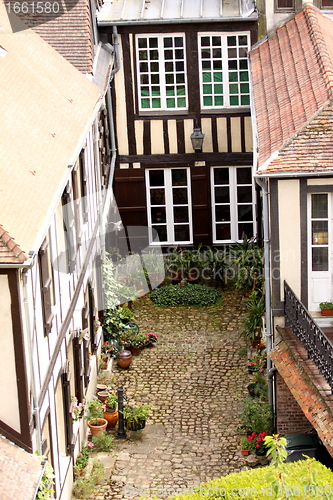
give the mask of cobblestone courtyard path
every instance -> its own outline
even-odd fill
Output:
[[[155,307],[147,297],[137,300],[134,305],[135,320],[140,326],[141,332],[158,334],[158,341],[153,348],[146,349],[138,356],[134,356],[132,365],[127,371],[113,366],[115,387],[124,386],[128,404],[138,405],[148,402],[152,407],[152,414],[144,430],[138,433],[128,431],[126,440],[115,440],[115,446],[109,456],[100,455],[107,468],[109,479],[96,493],[95,499],[121,499],[155,495],[162,499],[178,491],[242,469],[244,465],[236,430],[239,423],[240,400],[246,396],[246,387],[249,382],[246,357],[238,355],[238,349],[246,344],[239,337],[243,307],[240,295],[232,288],[223,289],[223,302],[222,306],[199,308],[192,307],[163,308]]]

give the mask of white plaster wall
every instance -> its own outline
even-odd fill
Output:
[[[151,153],[154,154],[164,154],[165,150],[164,149],[163,128],[163,121],[161,120],[152,120],[151,123]]]
[[[118,145],[118,153],[121,155],[128,155],[129,152],[128,149],[127,124],[126,113],[125,114],[126,106],[125,92],[124,73],[124,68],[122,52],[122,48],[121,37],[119,37],[120,70],[117,73],[116,78],[114,78],[114,82],[116,93],[117,106],[116,107],[116,117]]]
[[[301,264],[300,241],[300,211],[299,188],[299,180],[281,180],[278,184],[278,190],[279,204],[278,202],[279,227],[280,255],[273,258],[280,258],[281,288],[281,295],[283,298],[283,280],[286,280],[297,296],[300,297],[300,276]],[[272,267],[272,279],[274,279],[274,261]]]
[[[9,288],[7,275],[0,275],[0,333],[0,352],[2,353],[0,367],[0,398],[1,402],[0,409],[0,419],[18,432],[20,432],[17,385],[17,378],[15,368],[15,359],[13,341],[13,334],[11,312],[11,298]]]

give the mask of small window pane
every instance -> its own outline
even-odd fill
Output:
[[[243,240],[244,239],[244,235],[246,235],[247,238],[252,238],[254,235],[253,228],[253,224],[245,223],[239,223],[238,228],[238,238],[239,240]]]
[[[189,220],[188,207],[182,207],[184,206],[180,207],[174,207],[174,222],[177,223],[185,222],[189,222]]]
[[[217,205],[215,208],[215,218],[216,222],[219,222],[230,221],[230,205]]]
[[[215,187],[215,202],[218,203],[228,203],[230,202],[229,187],[225,186],[227,187]]]
[[[312,221],[312,244],[315,245],[324,245],[328,244],[328,221]]]
[[[159,238],[161,242],[166,242],[167,240],[167,229],[165,225],[160,225],[162,226],[152,226],[152,228],[156,230],[158,234]]]
[[[214,184],[217,185],[229,184],[229,169],[227,168],[215,168],[214,171]]]
[[[253,220],[252,209],[252,205],[238,205],[237,210],[238,208],[238,220],[241,221],[251,221]]]
[[[150,199],[151,205],[161,205],[165,204],[165,190],[163,189],[151,189],[150,192]]]
[[[189,241],[190,239],[190,234],[189,225],[175,225],[174,227],[175,237],[175,241]]]
[[[252,181],[251,168],[237,168],[236,174],[237,178],[237,184],[252,184]]]
[[[187,204],[188,202],[188,192],[187,188],[173,188],[173,204],[176,205],[183,204]]]
[[[230,223],[228,224],[217,224],[216,227],[216,238],[218,241],[229,240],[231,239],[231,228]]]
[[[149,48],[157,48],[158,46],[158,39],[156,38],[149,38]]]
[[[333,0],[322,0],[322,6],[323,10],[325,8],[332,9],[333,7]]]
[[[313,247],[312,250],[312,270],[315,271],[328,271],[328,247]]]
[[[165,223],[166,221],[166,211],[165,207],[152,207],[151,210],[151,215],[152,223]]]
[[[172,186],[186,186],[187,184],[187,173],[186,169],[172,169]]]
[[[238,186],[237,189],[237,202],[239,203],[252,202],[252,189],[249,185],[249,187],[246,186],[242,187]]]
[[[150,170],[149,173],[149,182],[150,186],[164,186],[164,171],[162,170]]]
[[[328,198],[327,194],[312,194],[312,218],[327,218],[328,216]]]
[[[280,8],[290,8],[290,9],[294,8],[294,0],[277,0],[277,7]]]

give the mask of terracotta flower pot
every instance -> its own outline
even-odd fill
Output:
[[[117,423],[118,419],[118,411],[114,411],[112,412],[106,411],[104,414],[105,421],[106,419],[108,423],[107,428],[110,429],[114,429]]]
[[[132,354],[133,355],[135,356],[140,354],[141,350],[137,348],[131,347],[128,348],[129,350]]]
[[[97,418],[88,422],[88,427],[90,428],[91,434],[92,436],[96,436],[105,431],[108,424],[108,422],[106,419],[102,418]]]
[[[118,366],[124,369],[128,368],[132,362],[132,353],[128,350],[124,350],[119,352],[117,358],[117,362]]]
[[[101,391],[97,393],[97,396],[100,401],[104,403],[108,397],[109,396],[109,392],[107,391]]]
[[[321,311],[321,315],[326,316],[333,316],[333,309],[322,309]]]
[[[242,455],[244,456],[248,456],[250,454],[250,450],[241,450]]]

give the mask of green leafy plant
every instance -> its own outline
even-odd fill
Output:
[[[262,318],[265,313],[265,299],[261,292],[257,291],[253,291],[250,295],[245,304],[246,311],[243,317],[242,322],[244,328],[240,335],[245,339],[251,342],[260,339],[262,324]]]
[[[109,408],[115,408],[118,402],[118,398],[116,394],[109,394],[109,396],[107,398],[106,403]]]
[[[106,432],[92,437],[92,441],[94,445],[94,451],[101,452],[107,452],[111,450],[112,449],[114,440],[112,435]]]
[[[113,338],[117,339],[119,334],[119,330],[123,327],[123,322],[120,316],[117,308],[113,308],[106,311],[105,317],[103,323],[103,331],[104,337],[110,342]]]
[[[333,302],[321,302],[319,305],[320,309],[322,310],[329,309],[333,309]]]
[[[111,309],[115,309],[120,302],[120,298],[122,289],[122,284],[118,283],[114,276],[115,272],[115,267],[111,258],[108,253],[106,257],[103,261],[102,268],[103,272],[104,292],[107,308]]]
[[[104,418],[104,406],[102,402],[98,399],[92,399],[87,403],[86,408],[86,419],[89,421],[93,421],[100,418]]]
[[[104,465],[98,460],[94,460],[92,466],[91,473],[82,477],[78,477],[75,482],[73,486],[73,493],[75,498],[82,499],[91,499],[95,491],[97,485],[101,483],[104,478]]]
[[[230,247],[229,252],[229,258],[234,265],[237,266],[238,271],[236,275],[235,284],[236,289],[243,290],[248,290],[261,289],[264,279],[262,270],[263,250],[256,243],[254,238],[248,238],[244,235],[242,242]]]
[[[125,406],[122,412],[126,423],[126,426],[133,424],[142,423],[140,422],[146,421],[149,416],[151,412],[151,408],[150,405],[146,405],[136,406],[138,407],[132,406]]]
[[[150,295],[151,300],[158,306],[162,307],[166,307],[182,305],[210,306],[219,304],[222,300],[221,293],[215,289],[204,285],[192,284],[188,284],[185,286],[178,285],[168,285],[154,290]]]
[[[120,319],[124,322],[130,321],[134,319],[134,314],[130,308],[129,307],[128,303],[126,301],[126,303],[121,306],[120,305],[117,309],[117,312],[119,316]]]
[[[75,462],[74,467],[74,472],[75,476],[76,476],[80,475],[82,470],[83,470],[87,467],[89,460],[89,456],[94,446],[93,442],[89,441],[86,446],[83,447],[81,451],[78,455]]]
[[[251,444],[248,440],[247,437],[242,437],[241,440],[241,449],[244,450],[251,450]]]
[[[43,474],[37,491],[36,498],[38,500],[48,500],[52,498],[52,494],[54,493],[54,488],[53,490],[52,486],[54,483],[54,477],[55,479],[53,467],[47,462],[46,461]]]
[[[142,334],[130,331],[131,330],[126,330],[121,333],[120,338],[120,343],[126,348],[131,348],[142,349],[146,344],[147,338],[145,334]]]
[[[243,426],[253,432],[259,433],[262,432],[270,433],[272,426],[272,420],[271,411],[270,407],[268,403],[257,398],[253,398],[247,397],[243,402],[243,407],[241,415],[241,421]]]

